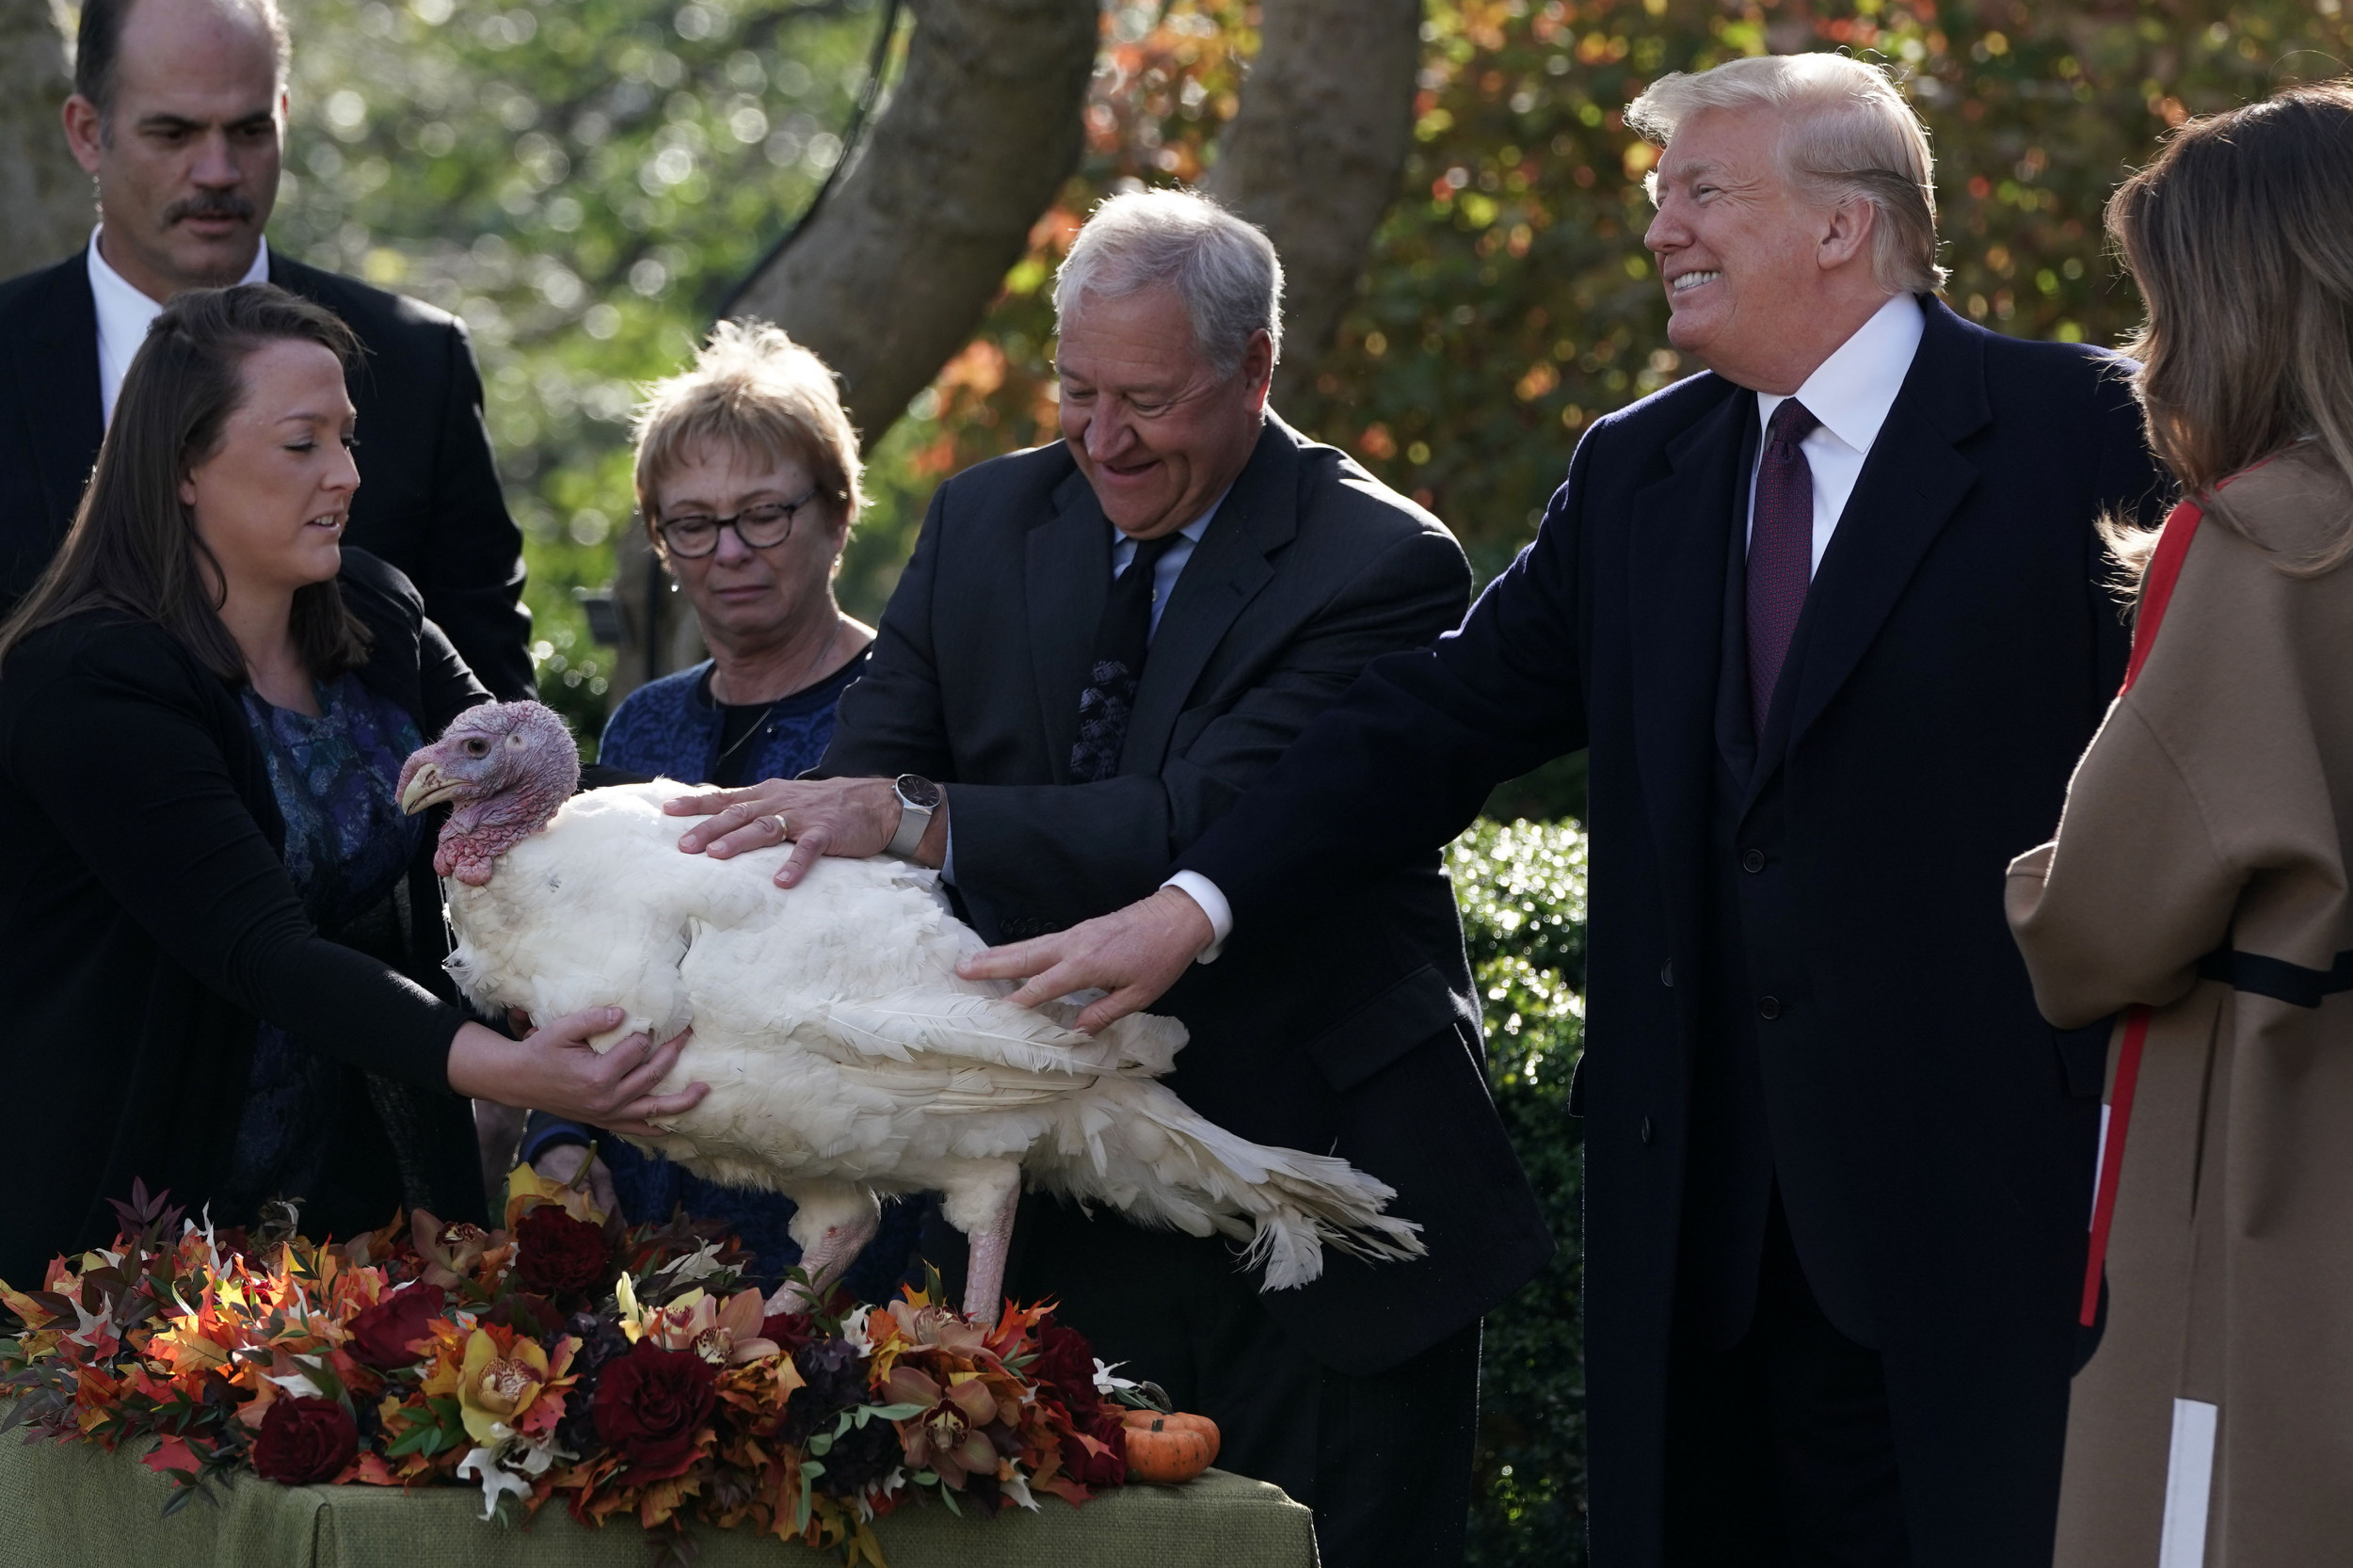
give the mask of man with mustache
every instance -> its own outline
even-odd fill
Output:
[[[486,685],[504,699],[530,695],[529,616],[519,601],[523,579],[520,532],[505,508],[481,413],[482,388],[464,326],[447,313],[272,252],[263,235],[278,193],[287,106],[288,34],[275,0],[83,0],[74,86],[62,118],[72,153],[94,180],[100,221],[88,247],[65,262],[0,285],[0,610],[23,596],[50,561],[78,505],[124,375],[164,301],[184,289],[268,281],[330,308],[359,335],[368,353],[350,374],[365,481],[353,499],[347,539],[406,572],[422,591],[427,610]]]

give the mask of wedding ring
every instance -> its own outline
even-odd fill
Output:
[[[779,813],[769,816],[766,820],[773,824],[774,831],[781,841],[786,836],[786,824],[783,814]]]

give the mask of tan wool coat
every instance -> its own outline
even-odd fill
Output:
[[[2307,444],[2228,481],[2220,498],[2244,534],[2187,504],[2175,513],[2150,573],[2126,687],[2073,776],[2057,839],[2010,867],[2008,909],[2042,1011],[2055,1027],[2079,1027],[2121,1010],[2102,1143],[2114,1212],[2106,1241],[2107,1316],[2101,1346],[2073,1385],[2057,1560],[2057,1568],[2293,1568],[2353,1561],[2353,928],[2346,846],[2353,841],[2353,567],[2301,580],[2279,569],[2273,551],[2300,554],[2353,525],[2353,494]],[[2125,1063],[2132,1036],[2142,1035],[2136,1075]]]

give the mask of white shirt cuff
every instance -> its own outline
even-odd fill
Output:
[[[1197,872],[1180,870],[1161,885],[1165,888],[1176,888],[1191,898],[1209,920],[1213,933],[1212,942],[1196,956],[1196,963],[1212,963],[1220,954],[1232,931],[1232,914],[1228,901],[1212,881]]]

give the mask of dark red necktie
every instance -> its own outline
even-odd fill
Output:
[[[1811,578],[1814,517],[1812,472],[1800,443],[1820,423],[1795,398],[1783,400],[1769,423],[1757,475],[1748,552],[1746,606],[1750,689],[1754,731],[1761,742],[1777,683],[1806,597]]]

